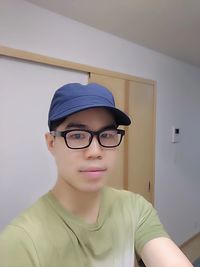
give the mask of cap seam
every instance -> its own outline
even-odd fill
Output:
[[[69,112],[75,108],[85,107],[85,109],[89,108],[102,107],[116,109],[117,110],[115,107],[103,105],[102,104],[93,106],[92,105],[90,106],[81,105],[68,109]],[[56,115],[58,116],[63,113],[67,113],[64,111],[60,112]],[[52,119],[53,118],[50,118],[50,122]],[[78,109],[77,112],[79,111]],[[66,116],[68,116],[67,114]]]
[[[103,96],[99,95],[94,95],[96,94],[92,95],[86,94],[88,95],[82,95],[74,97],[71,99],[65,102],[70,102],[78,98],[87,97],[98,97],[104,99],[108,102],[112,104],[114,107],[115,105],[114,99],[113,98],[111,102],[108,98],[107,98]]]

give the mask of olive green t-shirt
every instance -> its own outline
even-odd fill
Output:
[[[154,238],[163,236],[168,237],[159,220],[156,212],[152,205],[139,195],[127,191],[114,189],[107,187],[103,191],[101,205],[97,222],[93,224],[89,224],[72,214],[66,211],[58,202],[51,192],[46,194],[21,215],[11,222],[0,235],[0,267],[132,267],[134,264],[134,259],[135,249],[139,255],[145,243]]]

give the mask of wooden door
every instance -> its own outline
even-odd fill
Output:
[[[113,94],[115,98],[115,100],[116,106],[123,110],[125,110],[125,89],[124,91],[125,85],[125,80],[102,75],[91,73],[89,78],[89,82],[93,82],[98,83],[108,88]],[[120,189],[124,188],[125,165],[124,162],[126,157],[125,156],[125,146],[123,141],[118,148],[119,149],[119,153],[118,162],[117,162],[115,171],[113,173],[112,177],[109,178],[108,185]],[[122,129],[125,127],[119,127]]]
[[[155,96],[154,85],[150,84],[132,81],[129,81],[129,114],[133,119],[133,124],[129,127],[128,144],[128,189],[144,196],[148,200],[153,203],[154,174],[154,153],[155,147],[154,143],[155,129],[155,106],[154,102]]]
[[[126,136],[124,141],[120,147],[120,155],[116,170],[109,182],[110,185],[116,188],[124,188],[142,195],[148,200],[153,203],[154,183],[154,152],[155,148],[154,141],[155,119],[155,99],[154,84],[151,82],[149,83],[145,81],[129,81],[119,78],[91,73],[89,80],[89,82],[95,82],[106,86],[114,95],[116,102],[116,106],[129,114],[132,120],[132,124],[126,129]]]

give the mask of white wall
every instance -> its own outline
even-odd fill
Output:
[[[56,168],[53,159],[47,149],[45,142],[44,134],[48,131],[47,122],[49,105],[55,89],[69,82],[76,82],[87,83],[89,76],[85,73],[71,71],[37,64],[4,58],[0,58],[0,73],[2,74],[0,80],[1,87],[0,92],[0,154],[0,229],[4,227],[9,221],[23,210],[52,187],[56,179]]]
[[[157,81],[157,118],[156,141],[156,166],[155,203],[162,221],[174,240],[179,244],[191,237],[200,230],[200,196],[199,192],[200,186],[200,144],[199,140],[200,132],[200,69],[199,69],[153,51],[129,42],[66,18],[52,13],[21,0],[11,1],[12,0],[1,1],[0,16],[0,28],[1,44],[7,46],[30,51],[89,65],[95,66],[155,80]],[[180,127],[181,133],[181,142],[176,144],[170,143],[172,126]]]

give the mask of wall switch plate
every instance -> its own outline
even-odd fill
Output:
[[[172,143],[175,143],[180,142],[180,129],[175,127],[172,127]]]

